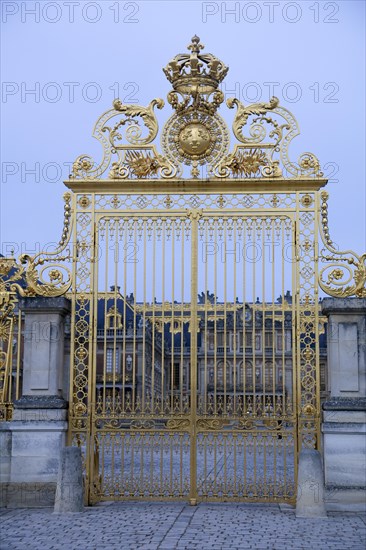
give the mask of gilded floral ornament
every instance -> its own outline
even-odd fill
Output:
[[[135,178],[140,179],[164,177],[165,178],[170,178],[177,175],[177,168],[164,157],[158,154],[154,146],[140,150],[127,150],[123,152],[119,162],[112,163],[112,167],[109,174],[110,179],[120,179]]]
[[[130,168],[131,172],[137,177],[141,178],[149,176],[156,176],[160,165],[158,159],[155,157],[151,157],[150,153],[145,154],[141,152],[133,151],[128,151],[125,158],[125,161]]]
[[[259,149],[251,149],[243,150],[237,149],[235,153],[225,158],[218,168],[218,175],[225,176],[225,177],[231,174],[234,177],[251,177],[260,175],[261,168],[269,165],[265,152]]]
[[[85,155],[81,155],[83,156],[80,156],[74,161],[72,171],[72,176],[76,178],[77,177],[85,177],[85,175],[91,171],[93,167],[93,161],[90,156]]]

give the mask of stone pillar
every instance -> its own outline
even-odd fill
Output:
[[[324,498],[324,484],[321,457],[319,451],[312,449],[302,449],[300,453],[299,460],[296,509],[296,517],[309,517],[316,518],[327,517],[326,512]]]
[[[67,422],[67,402],[63,397],[62,392],[64,361],[64,325],[65,317],[70,310],[70,302],[65,298],[50,298],[36,297],[22,299],[20,306],[25,315],[24,335],[23,386],[22,397],[14,403],[13,420],[7,424],[11,433],[11,453],[9,481],[6,487],[6,506],[53,506],[61,451],[66,444]]]
[[[83,487],[82,460],[81,449],[78,447],[66,447],[61,451],[61,456],[58,475],[56,495],[55,499],[54,512],[57,513],[82,512],[84,507],[83,504]]]
[[[20,307],[25,314],[24,337],[23,392],[23,396],[50,396],[61,397],[64,354],[64,323],[66,314],[70,312],[70,302],[65,298],[49,298],[38,297],[21,299]]]
[[[365,510],[366,506],[366,344],[366,299],[351,298],[347,299],[333,298],[325,298],[322,303],[322,311],[328,318],[328,375],[330,395],[329,400],[323,403],[323,422],[322,426],[323,440],[324,469],[327,506],[328,510],[347,510],[352,511]]]

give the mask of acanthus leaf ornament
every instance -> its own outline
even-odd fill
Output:
[[[162,109],[164,105],[163,99],[153,99],[146,108],[140,105],[124,104],[117,98],[113,103],[113,108],[101,115],[94,127],[93,135],[101,144],[103,148],[103,158],[99,165],[88,155],[80,155],[75,161],[70,179],[99,179],[109,167],[109,178],[126,178],[133,174],[129,171],[128,166],[124,165],[124,159],[127,151],[146,149],[152,152],[154,156],[158,156],[154,145],[150,145],[158,134],[158,124],[154,109]],[[168,162],[159,162],[162,166],[161,177],[172,177],[176,172],[172,166],[167,167]],[[126,128],[124,134],[127,145],[124,141],[121,131],[122,126]],[[144,126],[148,131],[147,135],[143,135]],[[112,162],[112,155],[117,156]],[[123,118],[115,119],[122,114]]]
[[[226,105],[230,108],[237,107],[237,111],[233,124],[233,133],[240,144],[236,144],[232,153],[215,166],[214,174],[218,177],[238,177],[238,173],[231,169],[239,157],[246,151],[255,148],[266,156],[266,160],[258,177],[272,178],[283,177],[283,170],[287,171],[291,176],[299,177],[322,177],[319,161],[313,153],[304,153],[299,157],[297,165],[289,159],[288,150],[291,142],[300,132],[295,118],[287,109],[280,107],[278,98],[272,97],[268,103],[257,103],[245,106],[236,98],[229,98]],[[244,171],[240,177],[252,177],[252,174],[246,176]],[[246,127],[247,135],[243,134]],[[270,112],[271,116],[266,115]]]
[[[273,96],[268,103],[258,103],[252,104],[248,106],[244,106],[238,99],[234,98],[229,98],[227,101],[227,106],[232,110],[236,105],[237,111],[233,124],[233,132],[235,136],[240,142],[245,143],[251,140],[243,135],[242,131],[243,127],[247,124],[248,119],[250,115],[261,115],[265,114],[269,111],[275,109],[279,104],[279,99]]]
[[[147,107],[143,107],[139,105],[124,104],[118,99],[113,101],[113,106],[116,111],[123,113],[126,118],[116,125],[111,141],[111,145],[115,145],[113,138],[115,137],[118,128],[118,124],[129,124],[126,133],[126,137],[129,143],[133,145],[145,145],[151,143],[156,138],[158,131],[158,125],[154,110],[154,106],[161,110],[164,106],[164,101],[161,99],[153,99]],[[146,137],[141,137],[141,129],[138,124],[138,121],[133,120],[136,118],[141,118],[145,126],[150,131]],[[111,130],[105,126],[101,131]]]

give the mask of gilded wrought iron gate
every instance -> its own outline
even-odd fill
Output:
[[[230,131],[217,111],[225,98],[219,87],[229,68],[213,55],[201,53],[203,46],[195,35],[186,54],[177,55],[163,70],[173,87],[166,97],[174,112],[163,125],[160,154],[154,142],[159,132],[155,110],[164,108],[164,100],[155,98],[147,107],[122,104],[119,99],[97,121],[93,134],[103,146],[103,158],[99,165],[86,155],[78,156],[66,186],[63,234],[55,252],[0,259],[0,419],[11,420],[12,401],[21,395],[22,312],[18,308],[18,295],[53,297],[67,294],[71,301],[69,417],[69,443],[83,448],[86,502],[115,499],[185,499],[194,504],[201,500],[293,501],[296,497],[297,458],[300,447],[320,448],[319,347],[319,290],[338,297],[366,296],[366,255],[337,251],[329,235],[326,184],[317,158],[311,153],[303,153],[296,162],[290,161],[289,146],[300,130],[294,117],[274,96],[269,102],[244,106],[237,98],[227,98],[227,107],[237,109],[231,129],[236,143],[229,149]],[[18,341],[14,362],[12,341],[16,333]]]
[[[230,500],[294,500],[297,462],[299,365],[305,348],[315,357],[317,307],[308,303],[300,308],[296,298],[300,261],[296,256],[296,219],[301,218],[314,230],[315,217],[306,201],[310,202],[308,193],[229,193],[224,196],[216,191],[212,194],[127,194],[87,193],[75,195],[77,259],[75,265],[72,357],[76,359],[72,378],[72,442],[84,448],[89,500],[128,498],[145,498]],[[316,366],[308,374],[312,381],[306,413],[309,443],[316,444],[318,424],[315,413],[317,400],[315,392]],[[311,316],[311,328],[300,328],[301,315]],[[299,334],[310,341],[304,346],[298,338]],[[299,217],[299,205],[305,212]]]
[[[153,143],[159,131],[154,108],[161,109],[165,102],[156,98],[147,107],[123,105],[118,99],[99,119],[93,133],[103,146],[105,156],[98,166],[86,155],[77,158],[67,185],[73,192],[74,266],[72,286],[73,322],[71,333],[70,442],[84,448],[87,500],[138,498],[187,499],[193,504],[202,499],[292,501],[295,497],[297,455],[300,445],[319,446],[319,317],[317,273],[319,190],[325,184],[315,155],[305,152],[296,164],[289,160],[288,145],[299,132],[295,118],[273,98],[268,102],[245,107],[236,99],[227,99],[228,108],[238,107],[232,130],[237,142],[229,153],[229,130],[217,111],[224,98],[218,86],[228,71],[223,63],[210,54],[204,55],[198,37],[194,37],[187,53],[176,57],[164,70],[174,89],[167,95],[174,112],[164,126],[161,138],[162,155]],[[248,136],[243,133],[249,119]]]

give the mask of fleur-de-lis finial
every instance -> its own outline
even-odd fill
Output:
[[[200,50],[204,48],[204,45],[200,43],[200,38],[196,35],[194,35],[191,40],[191,44],[188,45],[188,49],[191,50],[192,53],[196,53],[196,54],[200,52]]]

